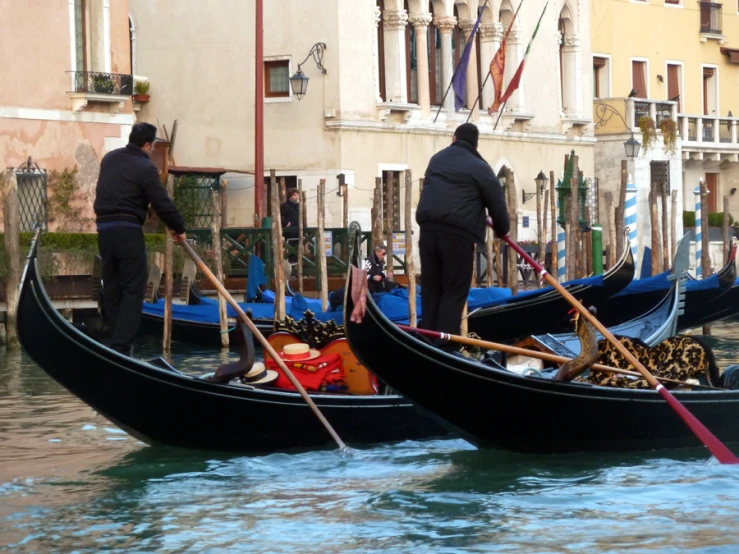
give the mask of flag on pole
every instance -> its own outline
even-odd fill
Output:
[[[452,85],[455,95],[455,111],[459,111],[464,106],[466,99],[466,77],[469,60],[477,31],[480,24],[483,12],[487,5],[488,0],[486,1],[479,13],[470,35],[467,40],[452,80]]]
[[[492,60],[490,64],[490,71],[495,91],[495,95],[493,104],[488,110],[488,115],[498,111],[502,102],[501,98],[505,68],[505,57],[507,39],[516,19],[518,12],[523,4],[522,0],[517,9],[504,35],[499,48]]]
[[[534,39],[536,36],[542,19],[548,5],[548,1],[544,7],[531,38],[527,46],[524,56],[517,69],[516,72],[508,85],[505,92],[500,99],[500,103],[504,103],[509,99],[512,94],[520,85],[521,76],[523,71],[524,65]]]

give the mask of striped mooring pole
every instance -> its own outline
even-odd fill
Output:
[[[638,241],[637,234],[637,188],[635,184],[629,183],[627,185],[624,209],[624,225],[629,231],[629,242],[636,269],[639,266],[637,258],[637,245]],[[636,271],[637,278],[640,273]]]
[[[559,226],[557,236],[558,264],[557,270],[558,280],[560,283],[566,281],[566,236],[565,229],[561,226]]]
[[[702,273],[701,258],[702,254],[701,209],[701,188],[699,184],[694,190],[695,198],[695,231],[694,229],[696,258],[695,274],[698,279],[702,278]]]

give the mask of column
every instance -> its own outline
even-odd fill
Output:
[[[383,100],[380,93],[380,67],[383,60],[380,60],[378,35],[375,31],[374,40],[374,50],[375,54],[374,58],[375,64],[375,82],[376,102],[380,104]],[[381,9],[375,5],[374,8],[374,18],[376,29],[379,29],[382,13]]]
[[[422,113],[422,118],[428,118],[430,114],[429,68],[428,45],[428,25],[432,22],[432,17],[430,13],[421,13],[410,17],[410,21],[414,28],[416,45],[417,61],[418,102]]]
[[[566,36],[563,49],[563,77],[564,81],[563,86],[563,110],[566,117],[582,117],[582,111],[581,99],[582,81],[581,58],[581,40],[578,34]]]
[[[408,16],[405,10],[392,11],[384,10],[385,83],[387,102],[407,103],[406,69],[405,28],[408,21]]]
[[[701,189],[699,185],[694,189],[695,201],[695,226],[694,230],[696,259],[695,271],[695,275],[698,279],[702,278],[702,267],[701,263],[702,249],[701,213],[702,210],[701,205]]]
[[[628,183],[627,185],[624,209],[624,227],[628,229],[630,246],[635,265],[635,273],[638,279],[639,273],[636,269],[637,267],[637,247],[638,243],[637,228],[637,187],[632,183]],[[617,253],[618,257],[621,253]]]
[[[470,56],[466,76],[466,107],[472,111],[471,121],[478,120],[479,112],[475,103],[479,93],[477,65],[477,52],[474,43],[471,48]],[[460,23],[465,39],[465,44],[469,39],[475,24],[475,20],[468,20]],[[463,45],[457,46],[462,47]]]
[[[441,75],[443,90],[447,93],[444,102],[444,106],[447,116],[447,122],[450,123],[454,120],[454,98],[453,91],[449,90],[450,85],[453,72],[452,55],[452,31],[456,25],[456,17],[450,16],[444,16],[442,17],[437,17],[434,22],[440,33],[441,37],[442,77]]]
[[[495,93],[492,81],[489,75],[489,66],[498,49],[502,39],[503,31],[502,23],[481,25],[479,29],[481,43],[482,71],[484,85],[482,92],[483,105],[486,110],[492,105]]]

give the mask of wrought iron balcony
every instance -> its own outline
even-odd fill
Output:
[[[123,96],[131,96],[133,93],[133,76],[129,74],[117,74],[86,71],[80,71],[76,72],[72,72],[74,77],[74,92],[83,93]]]
[[[703,34],[722,35],[722,4],[702,1],[700,3],[700,32]]]

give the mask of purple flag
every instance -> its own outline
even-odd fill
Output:
[[[478,17],[470,34],[467,40],[452,80],[452,86],[454,90],[455,98],[455,111],[459,111],[464,105],[466,98],[466,76],[469,60],[477,31],[481,21],[482,15],[487,4],[487,0],[486,1],[479,13]]]

